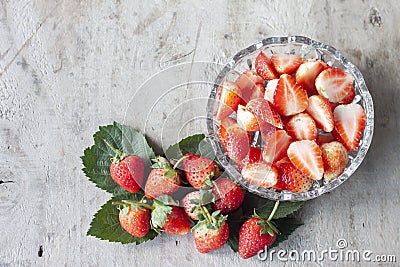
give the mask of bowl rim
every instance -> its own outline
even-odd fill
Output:
[[[209,138],[216,156],[218,160],[230,177],[231,177],[249,191],[267,199],[287,201],[303,201],[313,199],[331,191],[346,181],[355,171],[363,161],[372,141],[374,126],[374,112],[373,101],[362,74],[356,66],[345,58],[337,49],[331,46],[304,36],[295,35],[293,36],[285,36],[269,37],[264,39],[241,50],[233,56],[219,73],[215,80],[209,96],[207,107],[207,130]],[[298,193],[291,192],[286,190],[280,191],[273,189],[267,189],[258,187],[243,179],[241,174],[236,167],[229,163],[229,159],[224,152],[217,133],[215,130],[215,124],[213,107],[217,101],[216,96],[219,85],[224,81],[227,74],[235,68],[239,61],[244,57],[256,51],[271,45],[288,45],[291,44],[296,44],[312,46],[316,51],[321,52],[329,53],[344,66],[345,70],[349,72],[353,75],[355,82],[355,87],[359,90],[361,97],[359,101],[364,100],[364,105],[362,105],[366,114],[366,123],[358,150],[354,152],[349,152],[349,158],[351,162],[339,177],[318,187],[312,189],[306,192]]]

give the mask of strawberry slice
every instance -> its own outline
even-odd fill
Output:
[[[365,126],[366,120],[366,115],[364,109],[358,104],[349,104],[347,105],[340,105],[336,107],[333,113],[335,123],[335,127],[332,133],[346,148],[349,151],[354,151],[358,149],[359,143]]]
[[[307,140],[302,140],[291,143],[287,151],[288,156],[293,165],[298,169],[304,174],[310,178],[314,180],[319,180],[322,178],[324,171],[323,165],[322,154],[321,150],[315,141]]]
[[[262,50],[258,55],[255,60],[255,68],[258,75],[265,80],[268,80],[277,79],[278,77],[269,58],[268,58]]]
[[[321,147],[323,161],[324,163],[324,178],[326,181],[330,181],[336,178],[342,174],[346,167],[348,162],[348,153],[345,147],[339,142],[334,141],[332,142],[323,144]]]
[[[338,103],[343,104],[348,104],[352,103],[352,102],[356,95],[354,88],[353,87],[351,91],[350,89],[350,93],[348,95],[347,94],[345,98],[343,98],[343,100]]]
[[[247,131],[259,131],[259,125],[257,119],[253,114],[252,112],[251,112],[245,107],[241,105],[238,106],[237,115],[237,121],[240,126]]]
[[[237,125],[237,121],[234,119],[230,117],[225,117],[227,118],[222,119],[220,123],[220,128],[219,126],[218,134],[222,144],[223,144],[225,148],[226,145],[227,131],[227,129],[233,125]]]
[[[295,140],[315,140],[317,136],[317,128],[315,123],[312,117],[306,113],[299,113],[290,118],[290,119],[286,125],[286,129],[289,135]]]
[[[273,126],[281,129],[283,127],[282,122],[280,116],[276,111],[273,105],[263,98],[257,98],[252,100],[246,105],[246,109],[253,113],[257,120],[261,128],[267,128],[268,126],[267,124],[273,125]]]
[[[236,111],[239,104],[241,100],[240,94],[238,86],[234,83],[230,81],[224,81],[220,86],[218,90],[220,91],[219,106],[217,112],[216,118],[217,120],[221,120],[228,116],[235,111]]]
[[[247,155],[238,165],[239,170],[242,170],[246,165],[262,161],[262,151],[260,148],[256,147],[250,147],[249,153]]]
[[[289,54],[273,54],[271,58],[271,62],[273,65],[278,74],[290,74],[294,73],[303,62],[304,61],[302,57],[297,55]]]
[[[296,83],[295,79],[291,75],[284,74],[280,76],[273,98],[274,100],[274,105],[277,111],[284,116],[288,116],[296,114],[302,112],[307,108],[308,104],[308,99],[306,91],[302,87]]]
[[[333,137],[332,133],[319,133],[317,134],[317,138],[316,140],[317,144],[321,146],[322,144],[329,143],[336,140],[334,136]]]
[[[292,192],[307,192],[312,186],[312,180],[305,175],[299,170],[291,163],[282,163],[277,167],[278,171],[278,175],[277,182],[274,188],[278,190],[288,190]]]
[[[227,132],[225,144],[225,149],[227,154],[231,159],[237,163],[241,161],[245,158],[249,151],[250,146],[249,143],[249,138],[247,133],[244,129],[237,125],[234,125],[230,127],[225,131]]]
[[[266,87],[265,90],[264,98],[272,104],[273,104],[274,100],[273,99],[274,95],[279,79],[273,79],[268,82]]]
[[[260,187],[266,188],[270,188],[276,184],[277,180],[278,172],[276,168],[270,164],[265,162],[257,162],[255,163],[249,164],[244,167],[241,172],[244,179],[248,181],[250,183]]]
[[[343,71],[343,70],[336,68],[330,67],[320,73],[317,77],[315,81],[315,85],[318,93],[329,100],[329,102],[336,103],[341,101],[349,94],[350,94],[353,89],[353,85],[354,79],[352,75]]]
[[[333,114],[329,103],[325,98],[319,95],[314,95],[310,97],[309,98],[308,106],[306,110],[308,114],[312,116],[312,117],[315,121],[317,127],[325,131],[326,132],[330,132],[333,130],[334,126]]]
[[[244,102],[247,103],[250,99],[255,98],[259,95],[262,95],[261,98],[264,94],[264,80],[253,71],[249,70],[247,70],[241,74],[237,79],[235,82],[239,89]]]
[[[319,93],[316,89],[315,84],[315,80],[318,75],[329,66],[324,62],[320,60],[316,59],[309,59],[304,62],[304,63],[300,65],[296,72],[296,79],[297,83],[301,85],[307,92],[310,95],[315,95]]]
[[[264,146],[263,153],[263,157],[264,161],[271,163],[281,160],[282,158],[286,156],[286,152],[289,146],[292,141],[292,139],[287,133],[285,130],[278,130],[266,136],[263,138]]]

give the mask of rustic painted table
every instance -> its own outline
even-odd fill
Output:
[[[152,144],[158,144],[158,151],[185,135],[205,130],[205,104],[210,88],[205,82],[212,81],[219,66],[239,50],[265,37],[284,35],[304,35],[328,43],[342,51],[363,73],[375,103],[375,133],[371,148],[364,162],[350,180],[333,192],[305,204],[299,215],[305,224],[279,247],[286,250],[322,250],[336,247],[340,237],[346,240],[348,249],[395,255],[400,262],[399,192],[400,108],[399,70],[400,54],[400,4],[397,0],[379,1],[372,0],[322,1],[186,1],[60,0],[56,1],[2,0],[0,6],[0,266],[198,266],[202,264],[212,266],[271,266],[320,265],[310,262],[261,261],[256,258],[244,262],[227,247],[207,255],[197,254],[191,234],[181,237],[163,235],[155,241],[136,246],[111,243],[86,236],[92,215],[109,198],[108,194],[96,188],[82,173],[80,157],[84,148],[92,144],[92,135],[100,125],[108,124],[115,120],[127,123],[144,132]],[[380,263],[358,263],[353,261],[339,263],[343,266],[375,265]],[[337,262],[326,260],[320,266],[337,266]],[[382,267],[396,264],[383,262]]]

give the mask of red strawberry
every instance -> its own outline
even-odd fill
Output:
[[[342,174],[347,165],[348,161],[348,153],[346,149],[340,142],[334,141],[335,142],[326,143],[321,146],[322,156],[324,164],[324,180],[330,181],[336,178]]]
[[[220,86],[218,90],[220,96],[219,100],[219,104],[216,117],[217,120],[221,120],[229,116],[232,112],[236,111],[238,106],[241,101],[241,99],[239,89],[235,83],[228,81],[224,81]]]
[[[143,181],[144,169],[144,164],[143,160],[139,157],[134,155],[128,156],[125,157],[122,153],[120,156],[116,156],[113,160],[110,167],[110,173],[111,177],[119,186],[128,191],[134,193],[138,192]]]
[[[156,198],[161,195],[167,194],[168,195],[173,193],[178,190],[181,183],[179,175],[176,171],[166,159],[162,157],[158,157],[153,161],[157,162],[152,166],[154,167],[149,174],[148,178],[145,185],[144,191],[147,198],[152,199]]]
[[[348,151],[354,151],[358,149],[359,143],[365,126],[366,120],[366,115],[364,109],[358,104],[350,104],[346,105],[340,105],[336,107],[333,113],[335,122],[335,127],[333,133],[336,138],[345,146]]]
[[[291,75],[284,74],[280,76],[274,95],[274,105],[277,111],[284,116],[288,116],[296,114],[302,112],[307,108],[308,104],[308,99],[306,91],[302,87],[296,83],[295,79]]]
[[[151,213],[149,209],[139,206],[141,205],[130,204],[122,202],[116,202],[112,204],[119,204],[122,208],[119,213],[119,219],[121,227],[130,234],[138,238],[144,237],[149,231],[151,226],[150,223]]]
[[[340,101],[340,104],[348,104],[352,103],[352,102],[356,95],[354,88],[353,87],[349,94],[346,95],[345,98],[344,97],[342,101]]]
[[[214,220],[216,221],[216,229],[205,221],[201,221],[192,229],[197,250],[201,253],[207,253],[214,250],[218,249],[224,245],[227,241],[229,237],[229,227],[225,220],[226,220],[226,216],[220,216]]]
[[[334,136],[330,133],[319,133],[317,134],[317,138],[316,140],[317,144],[321,146],[322,144],[331,142],[336,140]]]
[[[295,167],[292,163],[282,163],[277,167],[278,171],[278,179],[277,184],[273,187],[278,190],[288,190],[292,192],[307,192],[312,186],[312,180]]]
[[[220,210],[222,214],[226,214],[231,212],[235,210],[241,206],[243,202],[244,198],[244,194],[240,187],[227,178],[220,178],[215,184],[212,190],[217,199],[213,205],[213,210]]]
[[[249,138],[248,134],[245,130],[238,126],[232,126],[227,129],[227,135],[225,140],[226,144],[225,145],[225,149],[227,154],[231,159],[237,163],[242,161],[245,158],[249,151],[250,146],[249,142]]]
[[[264,93],[264,80],[253,71],[249,70],[246,70],[245,72],[241,74],[235,82],[239,89],[244,102],[246,103],[251,99],[257,96],[258,95],[262,95],[258,97],[263,97]]]
[[[325,131],[326,132],[330,132],[332,131],[334,127],[334,123],[332,111],[329,102],[323,97],[319,95],[314,95],[309,98],[308,106],[306,110],[308,114],[312,116],[312,117],[315,121],[317,127]]]
[[[259,162],[255,163],[249,164],[243,168],[241,173],[244,179],[248,181],[248,182],[257,186],[266,188],[270,188],[276,184],[277,180],[278,173],[276,168],[270,164],[265,162]]]
[[[315,86],[315,80],[318,75],[324,70],[329,67],[328,66],[328,65],[322,61],[317,59],[309,59],[304,62],[304,63],[300,65],[296,72],[296,79],[297,83],[301,85],[307,92],[310,95],[314,95],[318,94],[318,93]]]
[[[262,155],[262,151],[260,148],[256,147],[250,147],[249,152],[245,158],[242,161],[238,163],[238,166],[239,170],[242,170],[244,166],[248,165],[249,164],[257,162],[261,162],[263,159]]]
[[[257,119],[253,114],[253,113],[246,109],[247,108],[239,104],[237,114],[237,121],[240,126],[247,131],[257,131],[260,129],[259,126]]]
[[[292,141],[292,139],[287,133],[285,130],[277,130],[277,131],[265,136],[263,140],[264,142],[263,157],[264,161],[271,163],[278,161],[287,155],[286,154],[287,149]]]
[[[284,156],[281,160],[277,161],[274,165],[277,167],[278,167],[282,164],[287,163],[291,163],[290,159],[286,156]]]
[[[300,113],[295,115],[289,120],[289,121],[286,126],[287,131],[290,136],[295,140],[315,140],[317,136],[317,130],[316,125],[312,117],[306,113]]]
[[[315,141],[306,140],[302,140],[291,143],[287,151],[288,156],[293,165],[303,173],[310,178],[314,180],[320,180],[322,177],[324,172],[322,156],[322,153],[319,147]]]
[[[265,99],[272,104],[274,103],[273,96],[274,98],[274,95],[279,79],[273,79],[268,82],[266,87],[265,90],[264,99]]]
[[[188,193],[181,201],[181,205],[187,216],[193,220],[198,220],[198,217],[199,211],[195,208],[199,205],[197,205],[191,202],[194,201],[200,201],[200,191],[195,191]]]
[[[252,92],[247,99],[246,103],[247,102],[253,99],[259,98],[263,98],[265,93],[265,91],[264,84],[256,84],[256,86]]]
[[[221,141],[224,146],[226,145],[227,131],[228,128],[233,125],[237,125],[237,121],[234,119],[230,117],[225,117],[227,118],[222,119],[220,125],[218,133],[219,137]]]
[[[353,89],[353,85],[354,79],[352,75],[343,71],[343,70],[336,68],[330,67],[320,73],[317,77],[315,81],[315,85],[318,93],[329,100],[329,102],[336,103],[341,101],[349,94],[350,94]]]
[[[271,61],[277,73],[282,74],[290,74],[294,73],[303,62],[303,58],[297,55],[289,54],[275,54],[271,56]]]
[[[165,220],[164,224],[161,229],[170,234],[181,235],[187,234],[190,230],[190,223],[187,218],[184,212],[181,208],[174,206],[173,205],[171,212],[167,215],[167,219]]]
[[[218,168],[214,161],[204,157],[198,155],[190,154],[185,154],[186,158],[182,160],[183,169],[185,173],[187,181],[196,189],[200,189],[200,187],[204,186],[208,180],[212,180],[217,174]]]
[[[268,127],[268,124],[274,126],[278,128],[282,128],[283,127],[282,122],[280,116],[276,111],[272,104],[263,98],[252,99],[246,106],[246,109],[253,113],[257,120],[261,128],[265,128]]]
[[[255,68],[257,73],[262,79],[266,80],[270,80],[278,78],[278,77],[272,65],[270,60],[265,54],[262,50],[260,52],[256,58],[255,63]]]

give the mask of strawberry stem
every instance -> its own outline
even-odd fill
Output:
[[[184,156],[182,157],[174,164],[173,169],[176,169],[182,161],[190,157],[188,156]]]
[[[200,205],[200,207],[202,211],[205,216],[205,220],[206,218],[207,223],[211,223],[213,222],[212,217],[206,207],[202,205]]]
[[[112,202],[113,205],[123,205],[121,206],[132,205],[142,207],[150,210],[154,210],[155,207],[151,205],[144,203],[136,201],[130,200],[124,200],[120,201]]]
[[[107,145],[115,154],[116,155],[112,158],[110,159],[115,163],[117,163],[125,157],[124,153],[121,151],[117,149],[109,142],[105,139],[103,139],[103,140]]]
[[[275,213],[278,208],[280,202],[278,201],[280,200],[276,201],[274,207],[267,220],[267,222],[270,222],[272,219]]]

